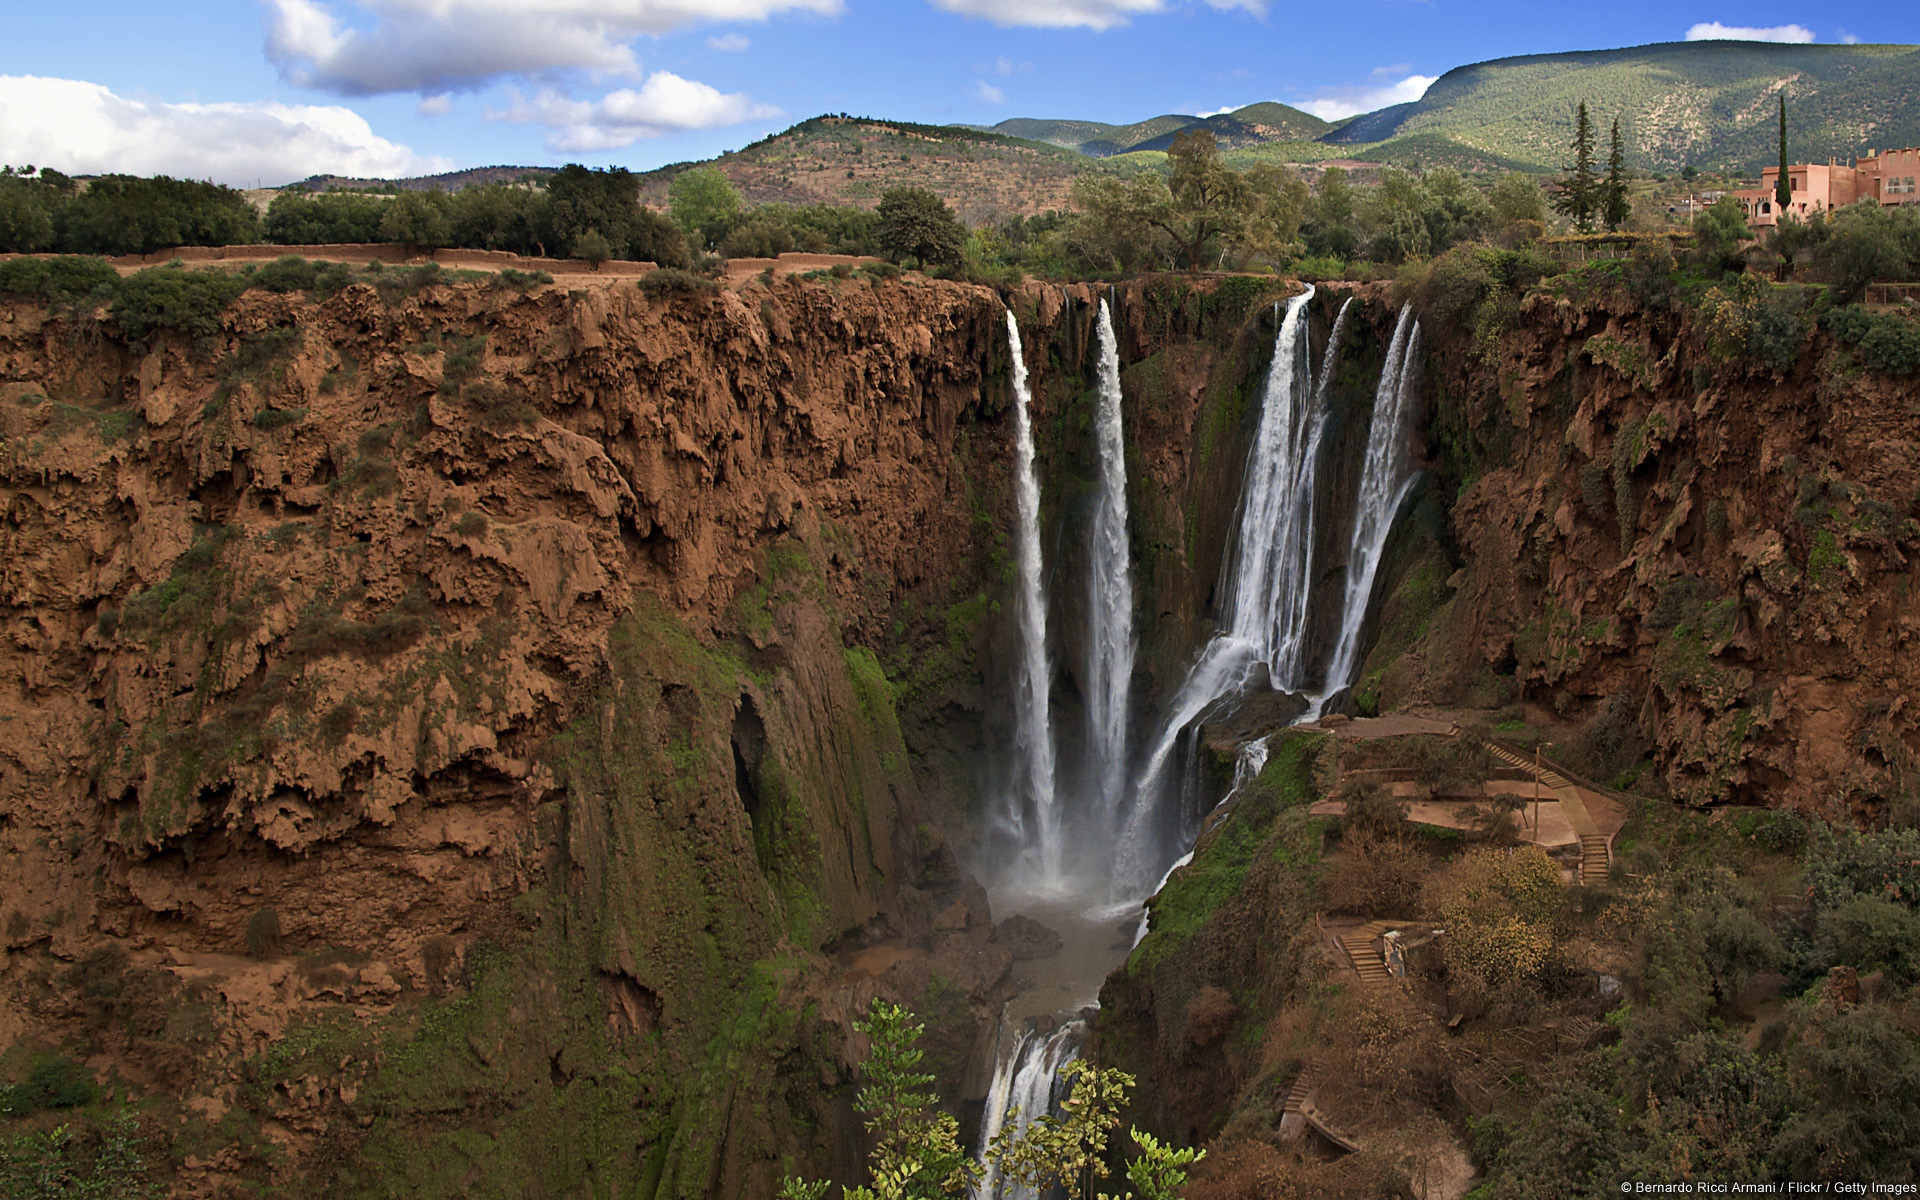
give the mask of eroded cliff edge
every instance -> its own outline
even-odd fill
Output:
[[[67,1053],[135,1099],[176,1194],[211,1195],[238,1184],[476,1195],[602,1189],[668,1196],[771,1194],[783,1169],[853,1179],[860,1169],[849,1022],[876,993],[910,1001],[933,1028],[930,1059],[950,1096],[971,1091],[1012,960],[946,830],[965,831],[996,765],[995,659],[1008,509],[1006,299],[978,286],[820,278],[722,291],[683,286],[515,292],[466,282],[384,294],[361,283],[325,300],[248,291],[201,341],[166,332],[132,346],[101,310],[0,305],[0,413],[6,441],[6,744],[0,751],[6,970],[0,978],[0,1037],[20,1069],[37,1053]],[[1192,424],[1214,374],[1239,387],[1264,338],[1242,319],[1279,282],[1125,289],[1127,361],[1158,365],[1140,419],[1142,540],[1180,546]],[[1092,289],[1031,286],[1009,298],[1027,330],[1054,500],[1070,496],[1087,411]],[[1163,569],[1173,629],[1195,620],[1194,589],[1176,561]]]

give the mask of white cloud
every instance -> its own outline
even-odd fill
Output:
[[[1862,39],[1857,35],[1851,33],[1842,28],[1837,28],[1835,32],[1835,39],[1840,43],[1851,45],[1861,44]]]
[[[1002,89],[979,79],[975,84],[974,90],[977,99],[987,104],[996,105],[1004,103],[1005,98]]]
[[[356,23],[342,17],[341,6],[317,0],[270,0],[266,52],[283,77],[296,84],[351,96],[401,91],[441,92],[477,88],[505,76],[545,76],[578,69],[604,75],[639,75],[630,41],[641,35],[657,35],[704,22],[758,20],[791,10],[836,16],[844,0],[345,0]]]
[[[1102,30],[1129,23],[1132,17],[1168,12],[1171,0],[931,0],[940,9],[966,16],[983,18],[1002,26],[1031,26],[1053,28],[1087,28]],[[1205,0],[1208,6],[1217,10],[1241,9],[1257,16],[1264,16],[1269,0]]]
[[[1193,114],[1201,119],[1205,119],[1233,112],[1247,105],[1241,104],[1230,104],[1215,109],[1200,111]]]
[[[1798,24],[1769,27],[1748,27],[1730,26],[1717,22],[1695,23],[1686,31],[1685,41],[1715,40],[1734,40],[1788,43],[1812,43],[1815,39],[1814,32]]]
[[[31,163],[73,174],[128,173],[211,179],[232,185],[281,184],[319,173],[372,177],[393,177],[450,170],[450,160],[424,156],[375,134],[362,116],[340,106],[300,106],[266,102],[174,104],[128,100],[99,85],[83,81],[31,76],[0,76],[0,162]]]
[[[450,112],[452,107],[452,97],[448,94],[442,93],[435,95],[421,97],[417,105],[417,112],[423,116],[433,116],[444,115]]]
[[[593,152],[625,147],[636,141],[681,132],[714,128],[785,115],[779,108],[754,102],[744,94],[725,94],[706,84],[661,71],[650,74],[640,88],[616,90],[594,102],[576,101],[554,91],[544,91],[530,100],[516,95],[508,111],[487,113],[488,120],[543,124],[552,129],[545,140],[551,150],[564,153]]]
[[[1011,77],[1016,74],[1025,75],[1031,75],[1034,70],[1033,63],[1025,61],[1016,62],[1005,56],[997,56],[993,66],[993,72],[1003,78]]]
[[[742,53],[750,47],[750,41],[746,36],[736,33],[709,37],[705,42],[710,49],[726,53]]]
[[[1396,81],[1386,82],[1377,69],[1369,84],[1322,89],[1314,99],[1288,102],[1293,106],[1328,121],[1373,111],[1394,105],[1418,100],[1439,77],[1410,74]]]

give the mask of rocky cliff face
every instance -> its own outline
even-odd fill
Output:
[[[1536,295],[1497,346],[1474,348],[1463,331],[1439,329],[1432,358],[1434,431],[1461,569],[1453,595],[1415,655],[1373,663],[1382,703],[1506,698],[1537,704],[1580,731],[1587,768],[1611,776],[1651,749],[1655,783],[1688,803],[1786,804],[1833,819],[1875,818],[1912,797],[1920,728],[1905,698],[1920,680],[1909,644],[1920,624],[1912,593],[1920,455],[1913,445],[1920,395],[1909,380],[1872,373],[1825,335],[1811,335],[1791,369],[1777,373],[1718,343],[1692,314],[1638,304],[1624,294],[1577,301]]]
[[[1004,301],[986,289],[911,280],[788,282],[723,291],[430,288],[397,299],[354,285],[323,302],[248,292],[198,344],[170,334],[130,347],[102,314],[0,306],[0,416],[5,438],[4,600],[14,635],[1,648],[0,839],[6,969],[0,977],[0,1041],[16,1076],[36,1054],[63,1052],[137,1097],[179,1195],[212,1195],[236,1183],[506,1195],[605,1188],[664,1196],[772,1194],[782,1170],[858,1175],[849,1022],[876,993],[908,999],[936,1031],[932,1059],[950,1093],[966,1094],[1009,976],[982,894],[949,841],[994,775],[998,559],[1008,513]],[[1119,294],[1129,360],[1184,364],[1139,410],[1143,537],[1177,546],[1192,424],[1217,361],[1258,343],[1235,337],[1252,296],[1181,284]],[[1089,410],[1090,290],[1032,287],[1011,299],[1028,332],[1055,500],[1069,492]]]

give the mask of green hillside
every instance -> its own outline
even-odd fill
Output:
[[[1438,80],[1420,101],[1358,118],[1328,138],[1341,143],[1393,143],[1417,135],[1435,136],[1501,160],[1551,169],[1564,165],[1577,103],[1584,99],[1601,132],[1618,117],[1631,167],[1669,171],[1689,164],[1757,170],[1777,157],[1775,94],[1783,89],[1788,97],[1790,154],[1795,160],[1845,159],[1869,146],[1920,145],[1920,46],[1808,45],[1708,41],[1502,59],[1455,69]]]
[[[1136,151],[1164,151],[1179,133],[1200,127],[1212,131],[1222,148],[1236,149],[1273,141],[1310,141],[1328,133],[1334,126],[1310,114],[1276,102],[1263,102],[1207,118],[1171,113],[1124,126],[1085,121],[1012,118],[991,127],[990,132],[1021,139],[1049,143],[1093,157],[1106,157]]]

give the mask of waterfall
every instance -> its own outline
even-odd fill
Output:
[[[1360,640],[1376,574],[1395,515],[1413,485],[1415,475],[1406,468],[1407,423],[1418,378],[1420,329],[1409,305],[1402,308],[1377,388],[1349,548],[1340,634],[1325,684],[1326,697],[1353,684],[1357,669]]]
[[[1324,395],[1309,367],[1305,312],[1316,289],[1289,299],[1277,333],[1256,432],[1245,469],[1237,541],[1224,581],[1226,626],[1202,651],[1170,705],[1159,736],[1136,783],[1115,849],[1114,895],[1139,895],[1164,865],[1153,829],[1168,763],[1182,730],[1219,698],[1245,689],[1263,666],[1271,687],[1298,686],[1311,578],[1313,503],[1321,438],[1325,425]]]
[[[1075,1059],[1088,1031],[1086,1021],[1075,1019],[1061,1024],[1048,1033],[1038,1031],[1031,1021],[1023,1022],[1010,1040],[1004,1021],[999,1038],[1001,1045],[984,1111],[978,1154],[983,1166],[982,1176],[973,1193],[975,1200],[1034,1200],[1034,1190],[1017,1184],[1002,1184],[994,1167],[986,1161],[986,1151],[992,1139],[1006,1129],[1009,1112],[1014,1113],[1014,1132],[1023,1132],[1032,1119],[1047,1112],[1067,1094],[1059,1070]]]
[[[1099,492],[1092,528],[1088,581],[1089,642],[1087,672],[1087,714],[1091,791],[1096,811],[1111,813],[1118,806],[1124,786],[1128,754],[1129,698],[1135,650],[1133,623],[1133,593],[1129,557],[1127,486],[1117,345],[1108,302],[1100,301],[1097,327],[1099,399],[1096,420],[1099,461]]]
[[[1046,646],[1046,600],[1043,589],[1039,521],[1039,488],[1034,465],[1035,452],[1029,410],[1031,398],[1018,323],[1010,309],[1006,316],[1011,351],[1016,443],[1015,482],[1017,519],[1018,616],[1021,656],[1015,698],[1016,783],[1009,807],[1009,823],[1017,844],[1034,860],[1030,866],[1042,879],[1053,880],[1060,874],[1062,846],[1055,783],[1055,760],[1049,713],[1051,675]]]

